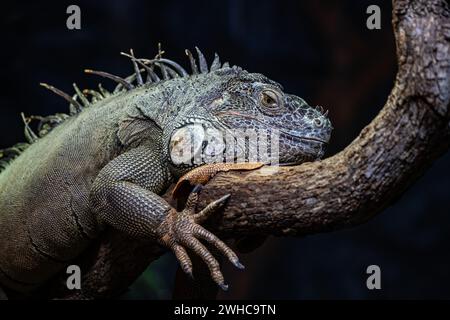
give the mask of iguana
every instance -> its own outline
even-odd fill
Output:
[[[173,182],[193,169],[207,163],[204,154],[213,153],[221,159],[230,154],[233,160],[241,159],[248,160],[245,146],[237,144],[231,147],[225,143],[219,152],[216,147],[223,142],[205,141],[206,132],[213,130],[225,132],[235,138],[238,130],[278,131],[279,164],[296,164],[321,158],[333,127],[322,108],[309,106],[302,98],[285,93],[281,85],[258,73],[250,73],[239,67],[221,63],[217,53],[211,65],[207,63],[204,55],[196,47],[197,57],[186,49],[191,69],[189,73],[179,64],[172,60],[163,58],[161,49],[153,60],[136,58],[132,50],[126,55],[132,60],[133,74],[125,79],[105,72],[89,70],[85,72],[108,78],[118,83],[115,91],[109,92],[100,85],[98,90],[81,90],[74,84],[75,95],[71,96],[50,85],[41,84],[69,102],[70,112],[44,117],[23,117],[28,142],[0,151],[0,280],[0,286],[9,291],[26,295],[40,287],[82,253],[108,227],[119,230],[133,237],[149,241],[172,250],[186,274],[192,274],[192,265],[187,249],[200,256],[208,266],[213,280],[223,289],[227,289],[218,262],[200,240],[211,243],[238,268],[243,268],[236,254],[223,242],[200,225],[209,215],[224,205],[229,195],[215,201],[199,212],[194,212],[200,188],[196,186],[189,196],[184,210],[177,212],[161,196]],[[232,168],[229,164],[217,163],[205,171],[209,175]],[[257,168],[251,163],[237,163],[236,169]],[[189,142],[192,153],[180,153],[179,148]],[[29,127],[32,120],[39,121],[37,134]]]

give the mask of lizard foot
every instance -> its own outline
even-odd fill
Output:
[[[205,262],[209,269],[213,280],[224,290],[228,290],[228,286],[224,282],[224,278],[220,270],[220,266],[218,262],[205,246],[198,239],[206,241],[213,245],[233,263],[238,269],[244,269],[237,256],[226,244],[213,234],[200,225],[205,220],[224,205],[230,196],[229,194],[211,203],[198,213],[194,212],[202,188],[201,185],[197,185],[189,196],[184,211],[178,212],[174,209],[171,210],[159,228],[157,233],[161,235],[159,242],[173,251],[183,271],[193,278],[192,263],[185,248],[192,250],[195,253]]]

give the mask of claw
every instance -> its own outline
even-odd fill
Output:
[[[197,184],[192,191],[192,193],[200,193],[202,191],[203,187],[201,184]]]
[[[233,263],[238,269],[244,270],[245,268],[245,266],[241,263],[238,261],[237,261]]]
[[[223,284],[219,284],[219,286],[223,291],[227,291],[229,286],[225,284],[221,283]]]
[[[199,212],[193,215],[193,218],[196,223],[201,223],[211,216],[211,215],[225,205],[228,199],[230,198],[231,194],[227,194],[219,199],[212,202]]]
[[[216,199],[217,204],[221,206],[221,205],[225,204],[227,200],[231,197],[231,194],[228,194],[224,196],[217,200]]]

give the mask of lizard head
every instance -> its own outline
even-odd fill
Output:
[[[255,161],[285,165],[298,164],[319,159],[323,156],[332,131],[331,122],[321,108],[308,105],[301,97],[285,93],[281,85],[260,74],[247,72],[238,67],[228,67],[204,74],[195,75],[191,78],[193,91],[184,94],[189,97],[187,104],[183,106],[165,135],[168,154],[174,174],[178,176],[199,165],[214,162],[236,162]]]

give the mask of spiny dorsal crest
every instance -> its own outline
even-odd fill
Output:
[[[21,143],[7,149],[0,150],[0,171],[2,171],[8,164],[25,150],[25,148],[47,134],[54,128],[63,122],[68,118],[79,113],[85,108],[97,102],[117,93],[130,90],[148,83],[156,83],[180,77],[188,77],[192,75],[203,74],[221,69],[230,67],[228,62],[221,64],[219,56],[216,52],[213,61],[209,67],[206,59],[203,53],[196,46],[197,60],[190,50],[186,49],[185,52],[188,58],[191,69],[191,73],[189,73],[179,64],[172,60],[168,59],[162,57],[164,52],[161,48],[161,44],[158,44],[158,52],[153,59],[137,58],[132,49],[127,53],[121,52],[122,55],[127,57],[131,60],[134,71],[130,76],[123,78],[106,72],[87,69],[84,71],[89,74],[94,74],[112,80],[117,83],[115,88],[111,93],[103,87],[101,83],[98,86],[98,90],[88,89],[80,90],[80,88],[73,82],[74,94],[70,95],[55,87],[45,83],[40,83],[40,85],[56,94],[69,102],[69,114],[61,113],[44,117],[40,116],[32,116],[26,117],[22,112],[21,114],[24,125],[24,133],[28,143]],[[37,134],[31,129],[30,124],[33,121],[38,121],[37,128]],[[145,81],[143,77],[145,74]]]
[[[215,53],[214,59],[209,68],[205,57],[198,47],[195,47],[197,54],[199,67],[197,67],[197,63],[192,53],[187,48],[185,51],[191,66],[191,74],[190,74],[179,64],[172,60],[161,57],[164,54],[159,43],[158,48],[158,54],[152,59],[136,58],[132,49],[127,53],[121,52],[121,55],[128,57],[131,60],[134,70],[133,74],[125,78],[120,77],[107,72],[88,69],[84,71],[89,74],[93,74],[115,81],[117,85],[112,93],[108,91],[99,85],[99,90],[86,89],[81,91],[76,84],[72,84],[75,90],[75,94],[71,96],[56,88],[50,85],[43,83],[41,85],[67,100],[70,105],[70,115],[76,114],[82,111],[86,107],[113,94],[123,91],[127,91],[143,85],[147,83],[154,83],[181,77],[187,77],[191,75],[203,74],[215,71],[222,68],[229,68],[228,62],[221,64],[219,56]],[[144,81],[143,74],[147,74]],[[91,98],[90,102],[88,99],[89,95]]]

